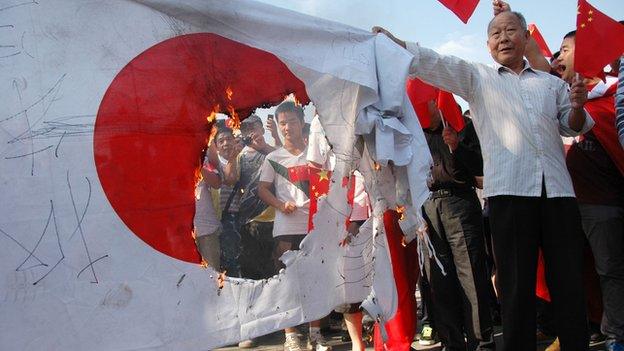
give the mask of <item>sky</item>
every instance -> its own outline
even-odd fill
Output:
[[[467,24],[463,23],[451,12],[436,0],[259,0],[265,3],[368,30],[375,25],[383,26],[401,39],[418,42],[423,46],[434,49],[441,53],[455,55],[468,60],[485,63],[492,62],[486,46],[486,28],[493,15],[491,0],[481,0],[475,12]],[[576,27],[577,0],[523,0],[509,2],[513,10],[523,13],[529,23],[536,23],[553,53],[559,49],[562,36]],[[624,20],[624,0],[590,0],[591,4],[599,10],[617,20]]]
[[[436,0],[257,0],[265,3],[359,28],[369,30],[376,25],[382,26],[401,39],[417,42],[423,46],[431,48],[443,54],[454,55],[467,60],[489,64],[493,62],[486,46],[486,33],[487,25],[493,16],[492,4],[491,0],[481,0],[475,12],[466,25],[449,10]],[[577,0],[523,0],[521,1],[509,1],[512,10],[522,12],[528,23],[535,23],[544,37],[552,52],[558,51],[563,35],[576,28],[576,18]],[[591,5],[616,20],[624,20],[624,0],[590,0]],[[273,109],[259,109],[255,112],[266,122],[266,115],[272,113]],[[306,120],[312,119],[313,109],[306,109]],[[464,110],[468,108],[467,103],[457,97]]]

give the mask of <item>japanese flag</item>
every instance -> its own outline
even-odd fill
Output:
[[[356,292],[360,300],[372,293],[362,282],[346,281],[334,264],[342,255],[336,228],[344,230],[345,190],[335,186],[326,201],[333,206],[319,205],[318,233],[305,239],[300,250],[284,257],[288,268],[264,282],[229,278],[220,286],[215,271],[201,267],[193,240],[194,188],[213,113],[219,112],[243,119],[257,107],[278,104],[286,94],[294,93],[302,103],[313,102],[336,154],[352,155],[356,117],[368,111],[404,111],[407,128],[414,134],[412,148],[402,148],[403,181],[412,187],[413,206],[421,207],[429,158],[417,121],[404,96],[405,76],[412,57],[385,37],[354,28],[249,1],[190,0],[44,1],[6,0],[0,8],[0,168],[3,205],[0,210],[0,322],[0,349],[112,350],[117,349],[210,349],[322,317],[345,300],[345,291]],[[387,279],[373,282],[382,317],[392,318],[396,291]],[[389,267],[382,228],[369,234],[377,236],[375,269]],[[351,166],[346,158],[337,164],[334,177],[339,180]],[[394,200],[380,195],[376,221]]]

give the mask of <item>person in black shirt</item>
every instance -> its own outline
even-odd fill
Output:
[[[431,286],[437,332],[446,350],[494,350],[493,329],[488,301],[490,285],[487,272],[481,206],[475,191],[477,177],[483,176],[483,163],[479,142],[470,118],[465,117],[466,126],[458,134],[450,126],[444,127],[439,111],[432,103],[431,108],[431,125],[424,132],[433,160],[430,179],[428,185],[432,193],[423,206],[423,213],[428,226],[429,236],[439,262],[429,261],[426,267]]]

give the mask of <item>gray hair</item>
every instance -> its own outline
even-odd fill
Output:
[[[527,30],[527,23],[525,17],[519,12],[513,11],[508,12],[510,13],[516,17],[520,23],[522,29]],[[488,36],[493,22],[495,18],[502,14],[507,12],[503,12],[501,13],[500,14],[496,16],[488,23],[487,31]]]

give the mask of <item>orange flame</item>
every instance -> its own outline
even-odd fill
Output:
[[[232,99],[233,94],[233,90],[228,86],[225,91],[227,96],[227,99],[231,101]]]
[[[399,222],[405,219],[405,206],[399,205],[397,205],[396,210],[398,214],[400,214]]]
[[[381,169],[381,165],[379,163],[375,162],[374,163],[374,167],[375,171],[380,171]]]
[[[294,93],[290,93],[292,94],[285,95],[284,98],[285,101],[291,101],[295,103],[295,105],[300,106],[301,106],[301,102],[298,99]]]
[[[240,130],[240,124],[241,124],[239,116],[232,105],[229,105],[227,109],[229,113],[229,117],[230,125],[233,130]]]
[[[207,121],[210,123],[212,123],[216,121],[217,115],[220,109],[220,106],[221,105],[217,104],[213,107],[213,109],[209,114],[207,117]]]
[[[401,243],[402,247],[407,247],[408,243],[407,245],[406,237],[404,235],[401,240]]]
[[[217,119],[217,115],[220,109],[220,105],[218,104],[216,105],[215,105],[213,109],[207,117],[207,121],[210,125],[210,123],[215,123]],[[206,145],[210,145],[216,134],[216,127],[217,126],[213,125],[208,136],[206,140]]]

